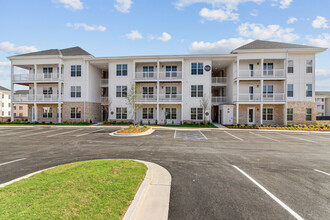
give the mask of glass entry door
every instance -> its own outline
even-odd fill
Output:
[[[248,108],[248,124],[255,124],[255,117],[254,108]]]

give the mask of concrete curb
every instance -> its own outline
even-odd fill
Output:
[[[151,128],[146,131],[142,133],[117,133],[117,131],[110,133],[109,134],[110,136],[125,137],[131,137],[144,136],[152,134],[155,130]]]
[[[164,168],[154,163],[137,160],[136,161],[145,164],[148,168],[145,178],[142,183],[126,213],[124,216],[123,220],[168,220],[168,215],[170,198],[171,180],[171,176],[169,172]]]

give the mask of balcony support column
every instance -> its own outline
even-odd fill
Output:
[[[160,117],[160,113],[159,110],[160,106],[157,102],[157,124],[160,124],[160,122],[159,119],[160,121],[159,115]]]
[[[156,93],[157,101],[157,105],[159,103],[160,89],[159,75],[160,65],[159,67],[160,63],[161,62],[157,61],[157,78],[156,76],[157,80],[157,95]]]
[[[37,64],[34,64],[34,80],[37,80]]]
[[[236,103],[236,125],[240,124],[239,123],[239,105],[240,104]]]
[[[32,121],[37,122],[38,120],[38,111],[36,102],[34,102],[34,120]]]
[[[14,120],[14,109],[13,105],[14,106],[13,102],[14,98],[14,82],[13,84],[14,78],[14,67],[12,63],[11,64],[11,122],[15,121]]]
[[[287,103],[285,103],[284,106],[284,111],[283,109],[284,113],[283,111],[284,118],[283,119],[285,127],[287,124]]]
[[[260,125],[263,125],[263,105],[261,102],[260,107]]]
[[[261,94],[261,98],[260,99],[262,103],[263,101],[263,91],[264,93],[263,89],[264,85],[264,81],[262,78],[261,83],[261,89],[260,87]]]
[[[61,92],[62,90],[61,85],[62,87],[61,82],[60,80],[58,83],[58,123],[61,123],[61,102],[62,96]]]
[[[264,63],[264,59],[263,58],[259,61],[261,62],[260,65],[260,77],[263,77],[263,69]]]

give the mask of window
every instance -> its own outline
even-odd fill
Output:
[[[268,121],[272,121],[273,119],[273,108],[263,108],[263,120]]]
[[[52,107],[43,107],[43,118],[52,118]]]
[[[264,64],[264,69],[263,74],[266,75],[273,75],[273,63],[264,63],[263,66]]]
[[[203,97],[203,85],[192,85],[191,88],[191,97]]]
[[[77,97],[77,98],[81,97],[81,86],[71,86],[71,97],[74,97],[72,98]]]
[[[19,110],[23,110],[23,106],[19,106]],[[16,109],[16,106],[15,107]]]
[[[117,71],[116,69],[116,75],[119,76],[127,76],[127,64],[117,64],[116,67]]]
[[[143,108],[143,119],[153,119],[153,113],[154,111],[153,110],[155,109],[151,108]]]
[[[16,106],[12,107],[15,109],[13,110],[16,110]]]
[[[116,119],[127,119],[127,108],[116,108]]]
[[[2,103],[2,107],[4,107],[4,103]]]
[[[293,121],[293,108],[288,108],[287,111],[287,121]]]
[[[194,75],[198,75],[196,74],[200,75],[203,75],[203,63],[191,63],[191,74]]]
[[[10,99],[10,97],[12,96],[8,95],[8,99]]]
[[[16,114],[17,113],[14,113],[14,117],[17,117]]]
[[[127,97],[127,86],[116,86],[116,97]]]
[[[81,65],[71,65],[71,77],[81,77]]]
[[[288,84],[287,97],[293,97],[294,95],[294,91],[293,93],[294,87],[294,85],[292,84]]]
[[[154,66],[143,66],[143,77],[146,78],[153,78],[154,76]]]
[[[312,121],[312,108],[306,108],[306,121]]]
[[[51,98],[53,93],[52,87],[43,87],[43,92],[44,98]]]
[[[11,103],[8,103],[8,107],[11,107]]]
[[[191,108],[191,120],[203,120],[203,108]]]
[[[166,66],[166,75],[164,76],[169,77],[177,77],[177,66]]]
[[[5,96],[3,95],[5,94],[2,94],[2,98],[3,100]]]
[[[288,60],[288,73],[294,73],[294,61],[292,60]]]
[[[176,112],[176,108],[166,108],[165,111],[166,119],[176,119],[177,117]]]
[[[23,117],[23,113],[19,113],[19,117]],[[15,112],[15,114],[16,114],[16,113]]]
[[[72,107],[71,110],[71,119],[80,119],[81,117],[81,108],[79,107]]]
[[[307,60],[306,63],[306,73],[313,73],[313,60]]]
[[[9,110],[8,113],[9,117],[11,114],[11,112]]]
[[[149,99],[148,98],[152,99],[154,96],[154,87],[143,87],[143,98]]]
[[[4,116],[4,111],[2,111],[2,116]]]
[[[166,87],[165,90],[166,95],[164,96],[167,98],[176,98],[177,96],[177,87]]]
[[[312,97],[312,84],[306,84],[306,97]]]
[[[264,85],[263,88],[263,96],[266,100],[267,98],[269,99],[273,99],[273,85]]]
[[[44,68],[43,69],[44,78],[51,78],[53,70],[53,68],[51,67],[46,68],[48,67],[46,67]]]

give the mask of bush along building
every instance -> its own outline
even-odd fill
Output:
[[[134,120],[139,123],[148,124],[170,124],[197,123],[205,121],[211,121],[229,125],[236,124],[263,125],[306,124],[315,123],[317,111],[315,96],[315,55],[326,50],[325,48],[257,40],[233,50],[230,54],[194,55],[132,56],[116,57],[95,57],[79,47],[63,49],[54,49],[9,57],[11,64],[12,87],[11,92],[15,90],[15,85],[29,86],[29,94],[13,94],[12,102],[19,104],[28,104],[29,121],[60,123],[64,121],[76,122],[123,121]],[[14,72],[18,67],[26,70],[26,74],[18,74]]]

